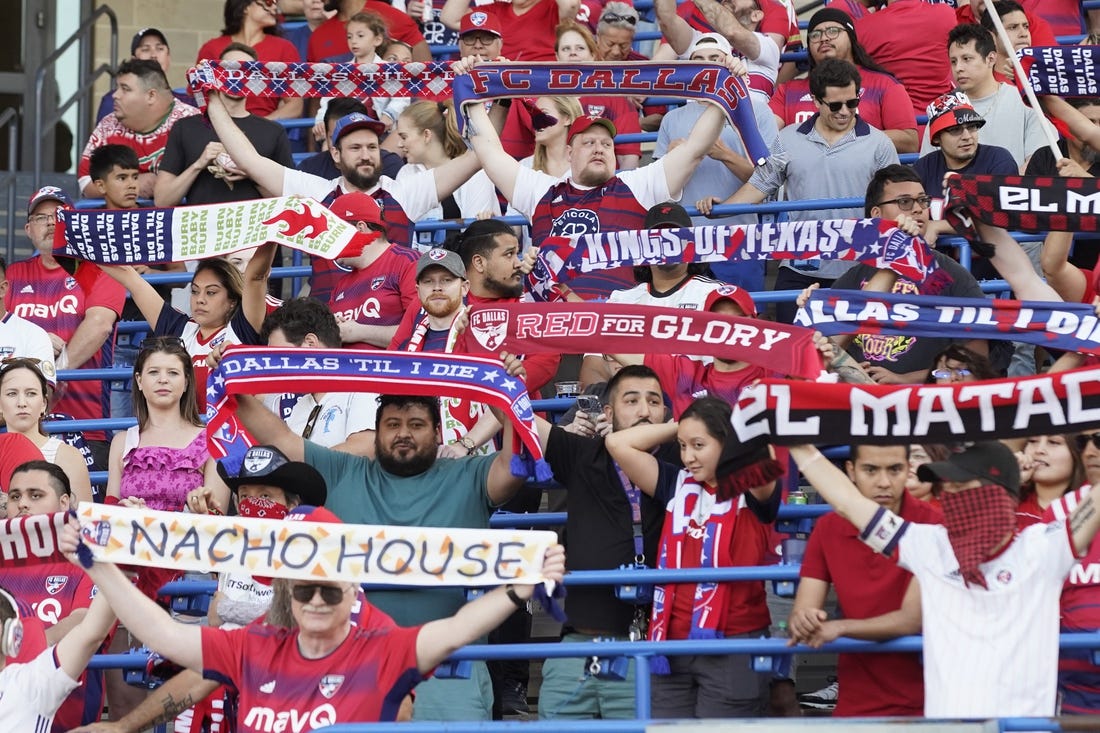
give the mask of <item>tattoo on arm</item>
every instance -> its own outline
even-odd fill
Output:
[[[179,714],[195,705],[195,701],[190,693],[186,694],[182,699],[176,700],[170,692],[161,700],[163,709],[161,714],[148,724],[151,725],[159,725],[172,722]]]
[[[1084,497],[1070,518],[1070,528],[1072,533],[1075,534],[1096,514],[1096,507],[1090,492],[1090,494]]]
[[[874,380],[872,380],[854,359],[844,349],[838,349],[837,355],[829,365],[829,369],[838,375],[843,382],[853,384],[874,384]]]

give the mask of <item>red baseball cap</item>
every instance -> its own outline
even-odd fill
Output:
[[[585,115],[577,118],[570,126],[567,137],[567,142],[571,141],[574,136],[584,132],[594,126],[600,126],[607,130],[612,137],[617,136],[617,130],[613,122],[609,119],[602,117],[589,115]]]
[[[345,221],[352,223],[363,222],[377,226],[383,231],[387,231],[387,226],[383,218],[381,210],[376,201],[368,194],[357,191],[341,195],[330,204],[329,209],[336,215]]]
[[[491,15],[483,11],[475,10],[462,17],[460,25],[459,37],[468,33],[478,31],[482,31],[487,32],[501,38],[503,37],[502,29],[495,15]]]
[[[711,311],[716,304],[723,300],[729,300],[738,306],[746,317],[757,317],[757,310],[751,294],[746,290],[735,285],[723,284],[709,293],[704,303],[703,311]]]

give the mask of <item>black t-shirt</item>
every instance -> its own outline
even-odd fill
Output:
[[[217,141],[217,136],[207,120],[200,115],[182,119],[175,123],[169,133],[159,169],[172,174],[179,175],[197,160],[208,143]],[[246,117],[233,119],[234,123],[242,130],[259,154],[287,167],[294,167],[290,145],[284,128],[278,123],[251,114]],[[233,182],[232,190],[226,182],[203,169],[186,194],[186,204],[193,205],[244,201],[263,198],[254,181],[247,179]]]
[[[634,561],[635,553],[631,506],[603,439],[575,435],[555,426],[551,431],[546,447],[545,456],[557,479],[568,492],[568,514],[565,536],[568,570],[614,569]],[[613,588],[604,586],[572,586],[564,602],[569,626],[581,629],[594,629],[610,634],[626,635],[635,606],[620,601],[615,597]],[[651,498],[643,493],[641,497],[642,533],[646,564],[653,567],[667,504],[672,494]]]
[[[1044,145],[1037,149],[1029,159],[1025,172],[1025,176],[1058,176],[1057,162],[1048,145]],[[1094,177],[1100,177],[1100,162],[1096,162],[1087,171]],[[1068,149],[1065,140],[1059,140],[1058,145],[1063,157],[1068,157]]]

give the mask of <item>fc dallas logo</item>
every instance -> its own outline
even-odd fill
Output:
[[[501,309],[478,310],[470,316],[470,329],[478,343],[487,350],[494,351],[502,345],[506,336],[509,319],[508,311]]]
[[[344,681],[344,675],[324,675],[319,682],[319,690],[326,699],[331,699],[335,694]]]

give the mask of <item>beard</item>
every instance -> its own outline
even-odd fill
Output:
[[[587,168],[581,171],[579,175],[573,177],[573,180],[580,185],[588,187],[595,187],[605,183],[615,174],[612,172],[605,172],[611,169],[609,168],[602,172],[590,171]]]
[[[523,293],[523,282],[522,277],[516,282],[503,281],[487,274],[484,281],[484,287],[499,297],[506,298],[519,298]]]
[[[390,474],[401,477],[410,477],[422,474],[434,465],[436,458],[436,449],[434,445],[423,449],[419,449],[412,453],[405,456],[401,456],[391,448],[387,450],[376,443],[376,459],[381,467]]]
[[[435,300],[428,300],[422,303],[422,306],[428,315],[437,318],[444,318],[455,315],[462,306],[461,298],[455,299],[448,299],[445,304]]]
[[[368,175],[360,174],[358,168],[352,168],[345,171],[343,175],[346,180],[354,187],[363,191],[367,191],[374,187],[378,182],[381,176],[381,172],[380,167],[374,169],[372,173]]]

